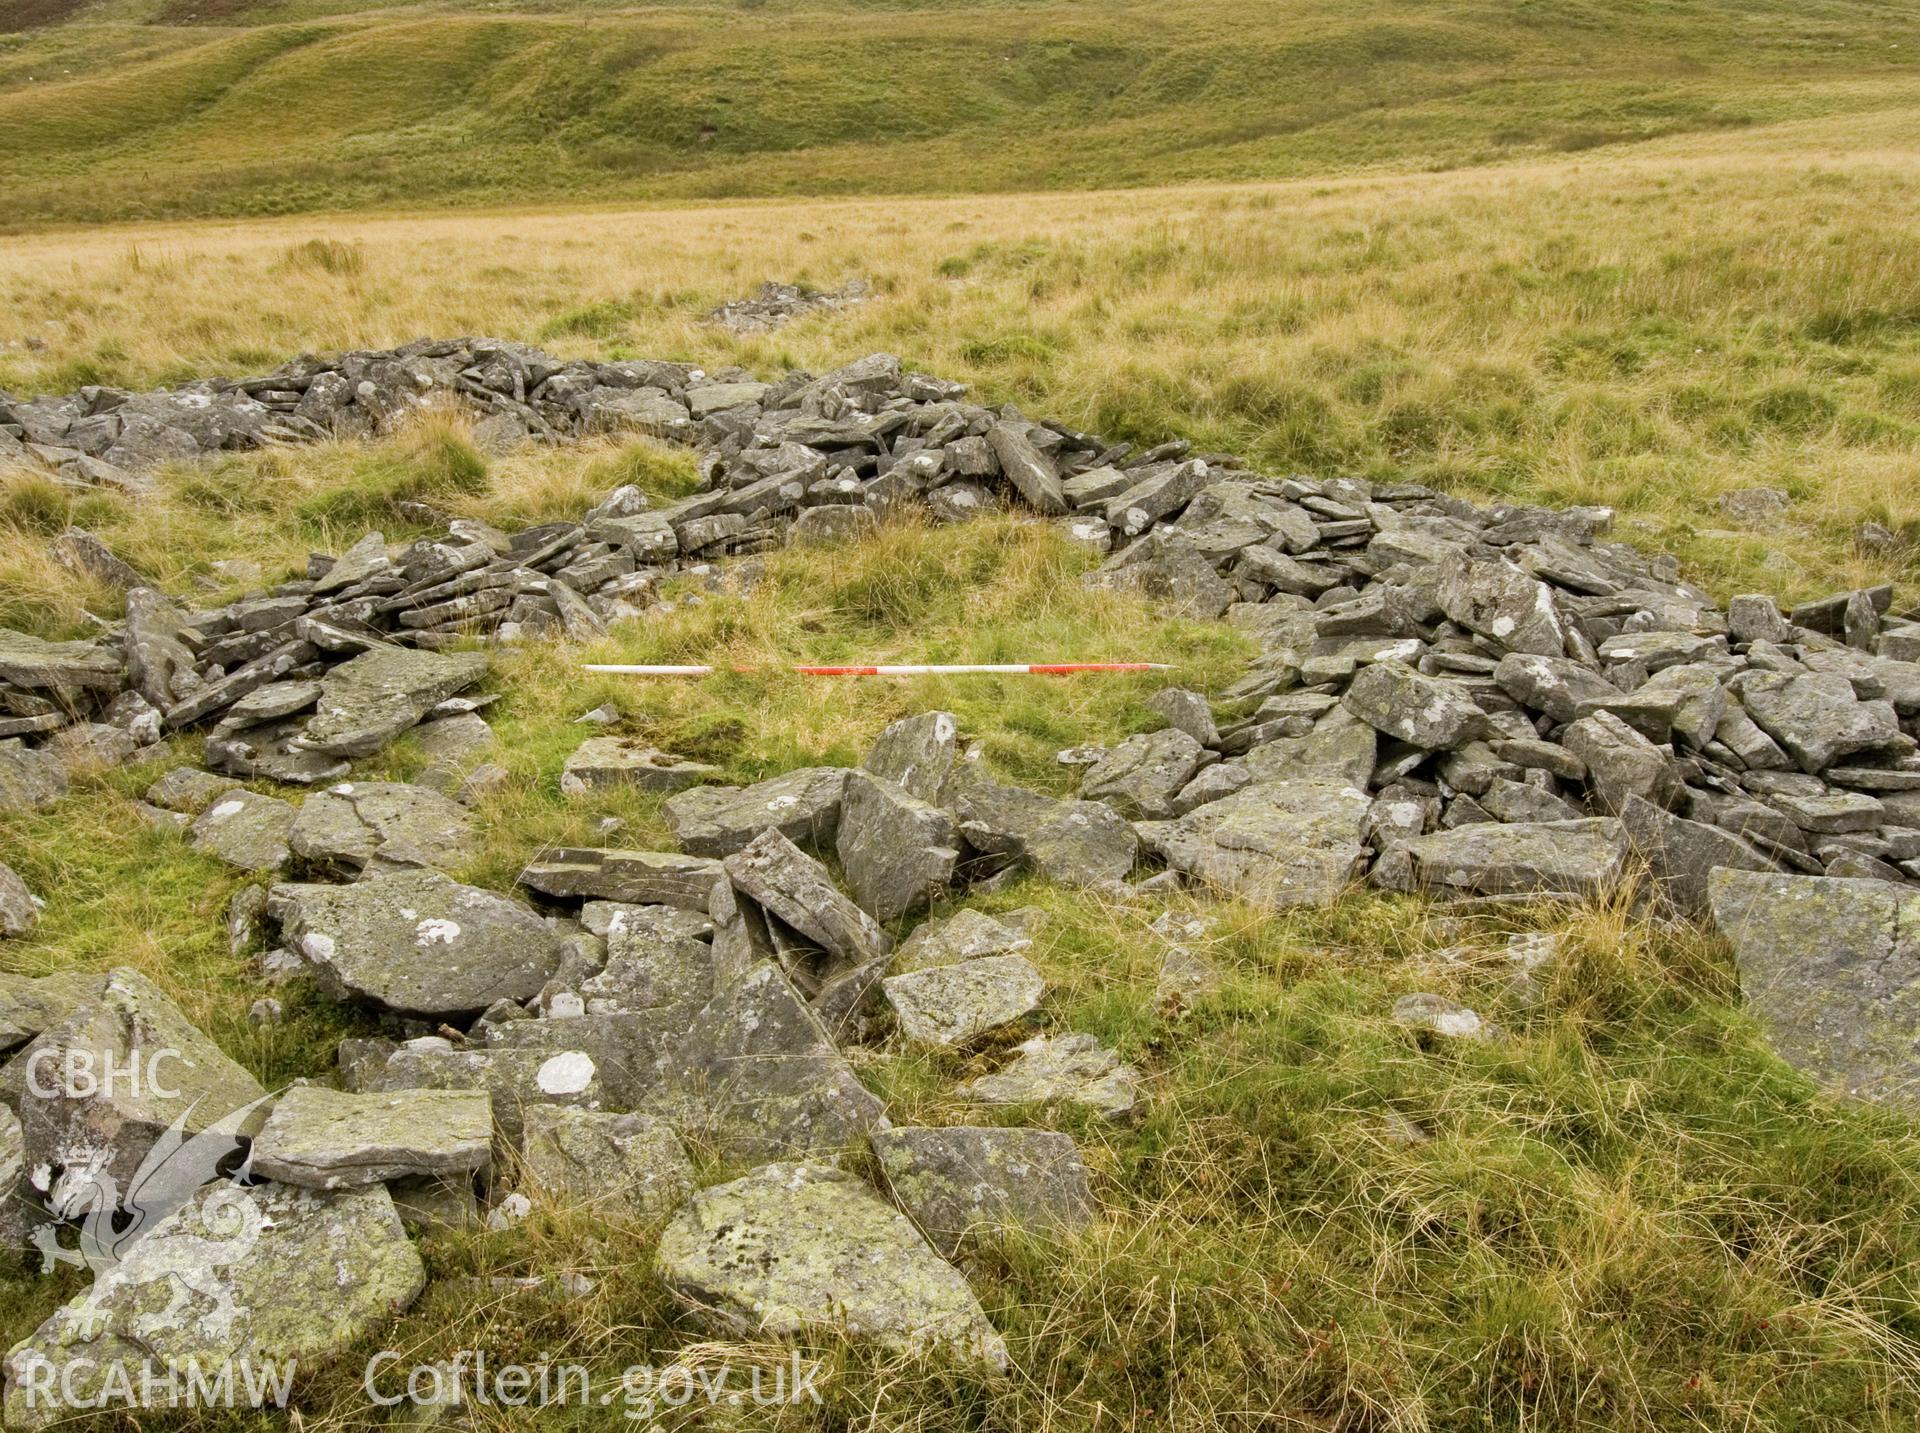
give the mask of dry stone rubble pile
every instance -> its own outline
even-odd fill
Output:
[[[78,531],[62,549],[128,591],[126,618],[79,642],[0,631],[0,807],[51,809],[79,768],[126,762],[173,731],[201,732],[205,769],[172,770],[146,793],[145,818],[259,880],[234,903],[235,941],[263,940],[262,985],[298,978],[380,1017],[386,1035],[342,1042],[336,1090],[302,1086],[272,1101],[137,973],[0,979],[0,1172],[13,1182],[8,1231],[43,1248],[122,1190],[185,1110],[186,1133],[251,1152],[249,1200],[280,1259],[344,1240],[352,1295],[323,1321],[233,1314],[220,1345],[324,1355],[404,1305],[424,1278],[404,1229],[509,1214],[534,1194],[662,1229],[660,1276],[721,1329],[801,1333],[831,1304],[882,1345],[1002,1368],[1007,1353],[956,1266],[974,1232],[1013,1224],[1069,1232],[1098,1212],[1072,1140],[1039,1128],[900,1129],[856,1074],[855,1053],[1012,1046],[954,1094],[988,1111],[1076,1108],[1123,1120],[1146,1094],[1142,1075],[1089,1034],[1049,1026],[1036,911],[924,913],[1025,871],[1130,903],[1192,885],[1277,910],[1331,901],[1356,881],[1487,905],[1610,897],[1644,867],[1656,909],[1713,920],[1731,938],[1752,1003],[1784,1054],[1826,1082],[1874,1098],[1911,1101],[1920,835],[1920,628],[1882,587],[1782,608],[1759,594],[1719,607],[1664,560],[1608,540],[1603,509],[1481,508],[1417,485],[1262,475],[1175,442],[1144,452],[969,399],[884,355],[775,382],[660,363],[560,363],[519,344],[465,340],[294,363],[260,381],[0,403],[0,440],[71,481],[134,485],[150,466],[228,448],[387,431],[432,401],[463,406],[496,441],[632,430],[698,446],[702,487],[664,508],[625,488],[581,520],[508,535],[468,521],[396,550],[375,532],[295,580],[206,611],[178,606]],[[497,780],[478,639],[591,638],[648,608],[666,575],[788,544],[854,536],[907,511],[951,522],[1002,506],[1037,513],[1105,556],[1088,580],[1247,632],[1260,653],[1225,692],[1158,692],[1159,729],[1072,753],[1079,795],[1067,799],[999,781],[945,711],[893,723],[856,769],[806,768],[743,788],[592,720],[559,779],[572,800],[621,786],[662,792],[677,852],[588,847],[542,851],[506,893],[453,878],[477,828],[472,798]],[[177,1109],[32,1087],[25,1061],[84,1047],[133,1057],[158,1040],[193,1053]],[[140,1314],[127,1280],[187,1258],[213,1195],[190,1190],[94,1288],[106,1339]],[[1420,994],[1392,1014],[1423,1038],[1504,1038],[1470,1009]],[[1203,999],[1215,975],[1169,926],[1156,1002]],[[408,734],[431,760],[419,783],[355,782],[351,766]],[[11,1375],[76,1348],[64,1310],[10,1355]],[[0,935],[29,931],[40,902],[0,865]],[[760,1167],[699,1191],[688,1140]],[[205,1267],[223,1313],[263,1287],[255,1274]],[[834,1152],[869,1142],[884,1191],[834,1166]],[[1517,980],[1553,956],[1530,943],[1512,953]],[[167,1352],[182,1359],[219,1341],[183,1335]]]

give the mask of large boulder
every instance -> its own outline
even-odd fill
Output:
[[[235,790],[218,798],[204,810],[187,831],[190,845],[242,870],[274,870],[286,865],[290,855],[290,839],[296,813],[288,802],[248,790]]]
[[[831,845],[838,827],[842,792],[847,774],[844,768],[816,767],[798,769],[746,787],[716,785],[698,786],[671,796],[662,809],[669,826],[683,850],[699,856],[722,857],[736,852],[764,830],[775,829],[791,841],[808,843],[822,849]]]
[[[1862,1098],[1913,1107],[1920,1104],[1920,916],[1920,896],[1904,885],[1869,879],[1844,879],[1722,869],[1708,876],[1708,897],[1715,928],[1733,944],[1744,1003],[1756,1014],[1777,1054],[1827,1087]]]
[[[909,1127],[876,1132],[871,1141],[890,1192],[937,1248],[951,1258],[970,1234],[1011,1228],[1063,1233],[1085,1225],[1093,1217],[1094,1204],[1086,1168],[1071,1137],[1057,1132],[1018,1128],[968,1127],[929,1128]]]
[[[405,1310],[425,1286],[425,1271],[382,1186],[325,1194],[271,1182],[248,1187],[214,1181],[154,1225],[84,1292],[60,1308],[6,1356],[8,1427],[39,1428],[70,1418],[86,1406],[112,1407],[116,1388],[146,1407],[144,1389],[185,1388],[193,1374],[212,1379],[231,1369],[231,1392],[242,1402],[265,1403],[276,1370],[286,1377],[343,1352]]]
[[[365,999],[395,1011],[445,1016],[479,1012],[500,999],[523,1001],[537,994],[559,965],[565,948],[559,936],[535,914],[494,892],[459,884],[433,871],[393,873],[349,885],[287,883],[272,888],[268,911],[280,922],[286,946],[303,956],[324,988],[337,999]]]
[[[838,859],[857,903],[878,921],[889,922],[924,905],[950,882],[960,853],[951,816],[945,811],[913,796],[902,787],[860,770],[846,773],[836,843]]]
[[[902,1354],[941,1356],[998,1371],[1008,1367],[1007,1350],[962,1276],[932,1249],[906,1216],[893,1209],[851,1174],[824,1165],[774,1165],[696,1194],[663,1230],[656,1259],[661,1276],[677,1297],[738,1335],[754,1339],[835,1332]]]
[[[1367,853],[1363,838],[1371,801],[1359,788],[1337,781],[1280,780],[1257,782],[1233,794],[1198,807],[1173,821],[1139,825],[1141,841],[1164,858],[1170,868],[1211,889],[1275,909],[1327,904],[1363,872]]]

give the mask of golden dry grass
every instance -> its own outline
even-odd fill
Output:
[[[1911,243],[1920,162],[1899,127],[1878,120],[1849,127],[1828,120],[1721,139],[1670,141],[1634,152],[1435,175],[1112,193],[122,227],[14,238],[0,252],[0,310],[8,315],[0,385],[22,392],[260,370],[296,352],[473,332],[534,340],[563,355],[630,353],[818,370],[878,348],[1069,422],[1147,440],[1178,432],[1276,469],[1415,477],[1480,495],[1617,505],[1632,539],[1677,550],[1696,575],[1724,591],[1762,585],[1786,595],[1902,575],[1903,564],[1856,554],[1850,536],[1868,518],[1899,528],[1920,518],[1920,262]],[[877,302],[760,337],[735,339],[701,321],[708,308],[771,277],[831,284],[858,274],[877,281]],[[1761,483],[1786,488],[1797,507],[1780,531],[1737,533],[1714,506],[1721,492]]]

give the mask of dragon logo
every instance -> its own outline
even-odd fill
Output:
[[[44,1225],[33,1232],[45,1273],[62,1264],[86,1267],[95,1275],[96,1289],[121,1262],[131,1247],[159,1222],[191,1202],[205,1186],[221,1177],[221,1169],[240,1149],[245,1128],[254,1112],[272,1100],[270,1094],[238,1108],[189,1137],[185,1129],[196,1105],[182,1112],[148,1150],[123,1192],[105,1168],[70,1168],[63,1172],[50,1204],[70,1222],[79,1222],[78,1244],[72,1249],[61,1244],[56,1226]],[[183,1258],[170,1258],[154,1278],[176,1278],[186,1288],[176,1291],[176,1301],[189,1290],[217,1297],[212,1289],[197,1288],[193,1269],[209,1275],[214,1267],[242,1258],[257,1241],[264,1216],[238,1186],[249,1175],[250,1155],[229,1174],[230,1183],[201,1201],[200,1222],[207,1236],[173,1239]]]

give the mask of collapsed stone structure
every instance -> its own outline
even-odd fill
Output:
[[[1665,560],[1607,540],[1603,509],[1481,508],[1416,485],[1261,475],[1176,442],[1145,452],[968,400],[960,386],[908,373],[888,355],[769,383],[670,364],[560,364],[520,345],[471,340],[296,363],[265,379],[158,395],[89,395],[0,406],[0,426],[73,481],[118,481],[155,461],[210,447],[387,430],[430,398],[461,405],[498,440],[634,430],[700,447],[701,490],[663,509],[624,489],[578,521],[507,535],[468,522],[394,552],[378,533],[267,592],[202,612],[133,585],[124,621],[94,640],[61,644],[0,632],[0,805],[51,806],[76,762],[123,761],[170,730],[204,728],[205,771],[172,771],[148,793],[147,817],[264,880],[235,911],[237,938],[270,935],[262,977],[311,976],[329,996],[383,1012],[393,1037],[342,1045],[339,1092],[302,1096],[229,1131],[216,1120],[262,1094],[207,1047],[202,1117],[273,1179],[314,1191],[310,1217],[362,1232],[383,1287],[409,1284],[397,1219],[470,1218],[499,1161],[476,1132],[490,1125],[552,1192],[606,1196],[629,1219],[669,1218],[661,1273],[682,1297],[725,1326],[805,1327],[825,1276],[849,1320],[886,1344],[1002,1366],[1007,1353],[948,1260],[977,1223],[1071,1228],[1094,1210],[1072,1142],[1040,1130],[895,1131],[844,1052],[874,1042],[949,1049],[1029,1024],[1044,1007],[1034,913],[959,914],[892,936],[933,901],[1026,869],[1124,901],[1191,884],[1277,909],[1329,901],[1354,882],[1493,904],[1607,898],[1644,866],[1658,907],[1719,921],[1781,1051],[1827,1082],[1880,1099],[1913,1097],[1912,1010],[1910,884],[1920,877],[1920,628],[1879,588],[1782,609],[1762,595],[1718,607]],[[855,770],[801,769],[745,789],[711,785],[711,771],[613,735],[588,736],[562,776],[570,795],[625,783],[663,791],[680,852],[572,848],[542,853],[520,876],[527,903],[447,876],[473,826],[463,802],[493,779],[475,639],[588,638],[645,609],[665,574],[778,545],[855,536],[907,511],[953,522],[1002,505],[1034,512],[1106,556],[1088,580],[1243,629],[1261,652],[1224,693],[1159,692],[1163,729],[1066,756],[1085,764],[1077,800],[996,780],[946,712],[896,722]],[[43,1227],[154,1145],[158,1115],[25,1095],[14,1080],[17,1209]],[[13,1058],[185,1023],[132,974],[8,983],[0,1007]],[[1141,1096],[1141,1076],[1085,1033],[1040,1031],[959,1094],[995,1106],[1074,1103],[1122,1119]],[[352,763],[411,731],[434,760],[419,786],[347,781]],[[694,1198],[682,1137],[774,1164]],[[1471,1010],[1409,996],[1398,1019],[1448,1037],[1491,1033]],[[820,1157],[871,1140],[901,1214]],[[1164,999],[1193,999],[1207,976],[1170,936]],[[32,924],[33,895],[0,867],[5,930]],[[302,802],[239,787],[240,779],[312,789]],[[76,532],[68,549],[132,585]],[[415,1100],[445,1097],[427,1141]],[[58,1355],[49,1329],[14,1357]],[[730,1248],[699,1209],[725,1210]],[[892,1250],[882,1277],[861,1250]]]

